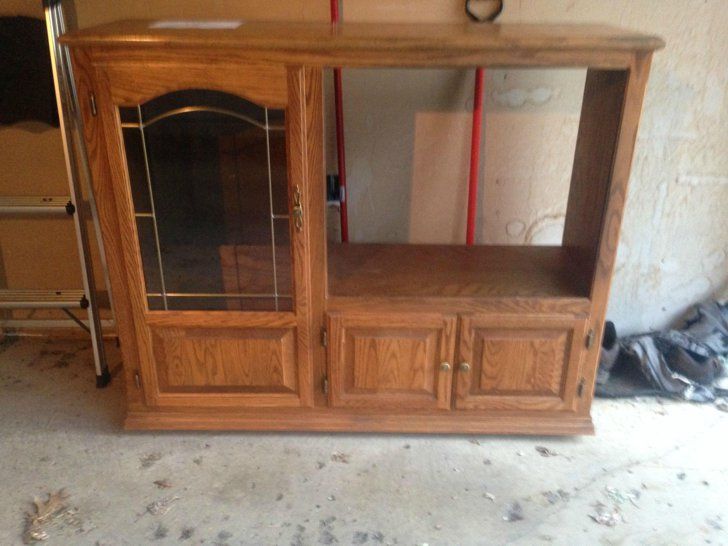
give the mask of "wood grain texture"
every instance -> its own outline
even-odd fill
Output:
[[[566,317],[476,315],[461,317],[458,362],[467,362],[471,368],[465,372],[459,365],[456,374],[457,389],[456,408],[471,410],[574,410],[577,384],[584,345],[586,320]]]
[[[105,239],[117,238],[112,244],[121,249],[120,262],[121,270],[115,273],[110,267],[110,278],[119,273],[125,280],[125,293],[120,296],[128,302],[131,322],[134,332],[134,347],[138,350],[139,374],[146,406],[157,404],[158,386],[153,359],[153,352],[148,329],[141,318],[147,307],[143,281],[143,275],[131,193],[118,110],[115,106],[111,97],[111,85],[104,70],[94,66],[94,75],[93,88],[88,91],[94,93],[97,110],[97,116],[92,116],[90,109],[91,95],[79,96],[81,107],[87,109],[89,116],[94,117],[102,130],[99,141],[103,147],[104,161],[108,166],[106,180],[97,180],[94,184],[107,185],[113,195],[117,229],[116,233],[105,231],[104,225],[100,226]],[[114,302],[120,294],[114,292],[113,296]]]
[[[450,409],[452,369],[444,370],[439,366],[445,362],[451,363],[454,355],[456,317],[436,314],[358,314],[330,315],[329,322],[329,358],[331,401],[333,407],[439,409]]]
[[[588,282],[583,275],[584,270],[579,261],[579,254],[560,247],[530,246],[471,246],[452,245],[360,244],[329,244],[329,292],[330,296],[367,297],[461,297],[480,298],[505,297],[588,297]]]
[[[202,394],[214,394],[218,392],[237,393],[257,393],[262,400],[267,393],[297,393],[297,372],[295,352],[295,333],[294,329],[248,328],[223,329],[217,328],[156,328],[152,330],[161,392],[192,392]]]
[[[159,384],[154,363],[154,355],[150,332],[142,318],[147,310],[147,303],[140,247],[134,213],[134,207],[118,108],[114,105],[111,89],[112,85],[105,71],[97,67],[97,75],[95,100],[104,131],[104,140],[106,156],[110,166],[110,184],[113,189],[119,228],[119,234],[123,255],[124,274],[127,284],[127,293],[131,306],[132,321],[136,334],[136,345],[139,353],[140,369],[140,379],[144,386],[145,401],[148,406],[158,404]],[[86,97],[86,101],[90,102],[90,97]]]
[[[632,54],[637,51],[651,51],[665,46],[659,38],[602,26],[589,25],[461,24],[389,24],[341,23],[335,26],[319,23],[281,23],[247,22],[236,29],[221,30],[177,29],[150,29],[151,21],[137,20],[119,22],[69,33],[61,40],[72,46],[137,47],[149,50],[183,47],[234,50],[252,55],[262,60],[321,66],[472,66],[477,65],[542,66],[546,65],[579,66],[626,67]]]
[[[272,431],[313,431],[350,433],[354,432],[450,434],[566,435],[593,434],[594,428],[590,417],[571,413],[537,412],[452,412],[427,410],[423,412],[367,409],[319,408],[287,410],[283,409],[260,410],[248,409],[244,410],[224,408],[213,410],[192,407],[184,411],[159,410],[128,412],[124,427],[130,430],[249,430]]]
[[[79,97],[79,110],[83,126],[83,135],[92,176],[91,182],[95,198],[109,275],[110,289],[113,295],[115,320],[124,366],[125,389],[129,409],[135,409],[144,403],[144,381],[141,389],[136,389],[135,376],[140,373],[141,366],[137,346],[132,307],[125,268],[124,254],[118,217],[116,211],[116,201],[111,180],[110,166],[106,153],[104,131],[101,118],[92,115],[89,101],[85,100],[95,91],[95,82],[100,78],[84,50],[77,50],[72,53],[72,63],[77,92]]]
[[[305,99],[305,155],[307,179],[303,189],[304,199],[308,210],[307,221],[304,225],[308,237],[309,263],[310,330],[312,338],[310,350],[313,361],[313,377],[314,399],[316,405],[327,405],[327,396],[323,391],[323,381],[327,373],[326,351],[320,337],[325,325],[325,305],[327,282],[326,222],[326,196],[324,146],[324,122],[323,71],[318,68],[306,67],[303,72],[304,76],[303,90]]]
[[[218,327],[225,328],[244,327],[267,328],[294,328],[298,323],[295,315],[289,312],[247,311],[148,311],[143,316],[145,321],[149,326],[168,327],[205,327],[209,328]]]
[[[309,125],[310,119],[306,97],[306,70],[299,66],[288,66],[287,71],[288,107],[286,111],[286,155],[288,159],[288,213],[292,218],[293,196],[299,190],[301,194],[301,202],[304,212],[303,226],[300,230],[295,228],[293,222],[289,222],[293,271],[293,297],[294,309],[297,321],[297,348],[299,372],[300,393],[303,405],[311,407],[314,403],[313,366],[313,349],[319,342],[317,334],[312,331],[312,289],[311,264],[315,258],[311,253],[311,230],[309,216],[305,211],[310,210],[311,204],[306,189],[309,185],[308,155]]]
[[[592,304],[588,298],[539,298],[515,297],[481,298],[451,297],[446,298],[434,297],[412,297],[332,297],[326,300],[326,309],[331,312],[378,312],[384,314],[388,312],[430,312],[434,310],[443,313],[455,313],[508,314],[512,315],[525,314],[560,315],[568,314],[574,316],[588,317]]]
[[[567,362],[568,350],[571,333],[566,331],[544,329],[522,330],[495,329],[481,330],[474,333],[476,349],[472,360],[474,365],[473,380],[477,385],[476,394],[485,395],[491,394],[498,395],[527,396],[539,395],[548,396],[560,396],[563,377]]]
[[[118,105],[135,106],[167,93],[179,90],[201,88],[234,94],[260,105],[270,108],[285,108],[288,100],[285,68],[281,65],[257,63],[235,63],[222,61],[214,57],[201,59],[197,62],[188,58],[180,58],[163,62],[155,60],[152,55],[142,60],[144,72],[140,72],[140,64],[127,61],[123,63],[98,63],[104,68],[112,85],[111,90],[113,101]]]
[[[652,58],[652,54],[641,54],[636,56],[629,70],[626,85],[621,93],[612,87],[612,92],[621,96],[622,107],[618,113],[613,111],[610,115],[619,117],[622,121],[614,129],[613,137],[616,144],[611,158],[603,157],[608,167],[608,177],[605,181],[607,189],[596,256],[596,262],[593,273],[591,299],[593,303],[590,326],[595,332],[594,346],[586,353],[583,377],[585,382],[585,395],[580,401],[579,411],[584,415],[588,414],[593,394],[607,307],[618,246],[632,163],[639,124]],[[608,97],[604,99],[612,103],[613,99]]]
[[[610,71],[589,69],[587,74],[567,209],[563,239],[564,246],[576,249],[583,254],[585,261],[583,265],[589,269],[590,281],[593,275],[606,206],[606,201],[613,164],[624,99],[624,92],[629,73],[625,71]]]

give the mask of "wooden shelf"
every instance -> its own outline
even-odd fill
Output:
[[[331,244],[328,249],[329,295],[333,297],[458,297],[481,298],[516,297],[589,297],[588,267],[572,248],[539,246],[479,246],[380,244]]]
[[[242,54],[254,53],[257,60],[284,61],[289,64],[353,66],[471,66],[487,64],[491,66],[546,66],[550,65],[625,68],[630,56],[637,52],[652,51],[664,47],[664,42],[657,37],[600,25],[488,24],[395,24],[341,23],[335,26],[324,23],[243,22],[235,28],[203,29],[191,25],[186,28],[159,28],[159,21],[127,20],[76,31],[64,35],[61,41],[69,45],[142,47],[146,52],[156,48],[183,47],[198,51],[202,48],[231,48]]]

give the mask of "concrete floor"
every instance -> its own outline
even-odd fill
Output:
[[[128,433],[121,430],[123,404],[119,380],[103,391],[94,388],[90,350],[86,341],[5,340],[0,351],[0,545],[21,544],[25,514],[34,498],[65,487],[71,510],[46,526],[48,545],[241,544],[251,545],[368,544],[436,545],[505,544],[728,544],[728,415],[714,407],[655,401],[596,401],[593,411],[598,435],[572,439],[450,436],[203,433]],[[619,520],[611,527],[593,521],[598,502],[606,514],[617,511]],[[505,521],[503,515],[511,502],[520,503],[523,520]],[[544,457],[535,447],[544,446],[557,455]],[[118,365],[119,354],[110,346],[112,364]]]

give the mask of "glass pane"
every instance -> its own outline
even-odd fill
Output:
[[[137,228],[146,288],[148,293],[162,293],[161,277],[159,267],[159,261],[157,255],[153,219],[150,217],[137,217]]]
[[[288,215],[288,195],[286,190],[287,182],[287,173],[286,152],[285,133],[279,130],[270,132],[271,175],[273,191],[273,209],[275,214],[280,215]],[[269,123],[272,123],[269,118]]]
[[[279,295],[292,295],[293,284],[292,281],[292,267],[289,220],[279,218],[274,221],[276,244],[276,263],[277,291]]]
[[[122,124],[130,124],[134,125],[138,124],[138,112],[137,107],[119,107],[119,113]]]
[[[288,217],[287,169],[283,110],[268,110],[238,97],[210,91],[184,91],[163,96],[140,106],[136,129],[129,120],[124,135],[147,288],[149,309],[160,309],[168,309],[227,310],[291,310],[292,300],[279,297],[291,295],[291,250]],[[146,191],[148,174],[152,194]]]
[[[123,135],[127,162],[130,175],[131,189],[135,210],[138,213],[142,212],[147,213],[151,212],[151,207],[148,184],[146,177],[146,169],[141,134],[139,128],[123,128]]]
[[[191,297],[167,296],[167,310],[197,310],[267,311],[274,307],[273,298],[211,297]],[[163,298],[159,296],[148,296],[148,309],[153,310],[165,310]],[[293,311],[292,299],[288,297],[278,297],[278,311]]]
[[[161,311],[165,309],[164,304],[164,299],[160,296],[147,296],[147,305],[149,310],[154,311]]]
[[[171,311],[177,310],[182,311],[196,310],[201,311],[269,311],[275,308],[274,298],[257,298],[253,297],[243,298],[235,298],[207,297],[191,298],[175,296],[169,296],[167,299],[167,308]],[[278,297],[278,311],[292,311],[293,307],[291,298]]]

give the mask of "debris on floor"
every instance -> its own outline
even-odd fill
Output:
[[[523,520],[524,518],[522,506],[517,502],[513,502],[506,506],[506,509],[503,518],[504,521],[513,522]]]
[[[486,492],[482,495],[486,498],[492,502],[495,502],[496,498],[493,494],[489,492]]]
[[[343,453],[339,451],[336,451],[331,454],[331,461],[336,462],[348,464],[349,462],[350,455]]]
[[[193,536],[194,532],[194,528],[190,527],[184,527],[181,531],[179,538],[179,541],[182,541],[190,539]]]
[[[161,523],[160,523],[155,530],[153,535],[155,540],[160,540],[166,538],[169,532],[169,529]]]
[[[35,498],[33,502],[34,508],[34,513],[26,513],[26,520],[25,529],[23,535],[23,543],[30,544],[40,541],[46,541],[49,537],[49,528],[58,523],[64,523],[71,526],[80,527],[80,521],[76,515],[76,510],[69,508],[67,502],[68,494],[62,489],[54,493],[49,493],[46,500]]]
[[[544,446],[535,446],[535,449],[541,456],[546,457],[553,457],[558,455],[558,453]]]
[[[641,491],[634,489],[624,492],[611,486],[606,486],[604,491],[606,496],[615,504],[620,505],[629,502],[635,506],[638,506],[637,501],[641,495]]]
[[[356,531],[353,536],[352,541],[353,544],[357,545],[361,544],[365,544],[369,539],[369,533],[360,531]]]
[[[611,508],[600,502],[594,504],[595,513],[588,515],[596,523],[610,527],[614,527],[623,520],[619,511],[615,506]]]
[[[140,464],[143,469],[149,468],[162,458],[162,454],[158,452],[153,452],[155,453],[150,453],[145,455],[140,458]]]
[[[717,409],[724,412],[728,412],[728,399],[724,398],[716,401],[715,405]]]
[[[552,505],[562,501],[565,502],[569,500],[570,494],[566,491],[562,489],[559,489],[555,491],[546,491],[541,494],[547,502]]]
[[[333,525],[336,520],[336,516],[331,516],[325,519],[321,519],[319,522],[319,544],[332,544],[340,542],[333,533]]]
[[[723,530],[722,522],[722,518],[719,514],[713,518],[708,518],[706,519],[706,523],[713,529],[719,531]]]
[[[173,487],[172,483],[168,480],[167,479],[163,479],[161,480],[155,480],[153,483],[157,488],[162,489],[166,489],[171,488]]]
[[[156,516],[162,516],[166,514],[171,508],[172,504],[181,498],[177,496],[172,496],[159,499],[147,505],[146,510],[149,514]]]

